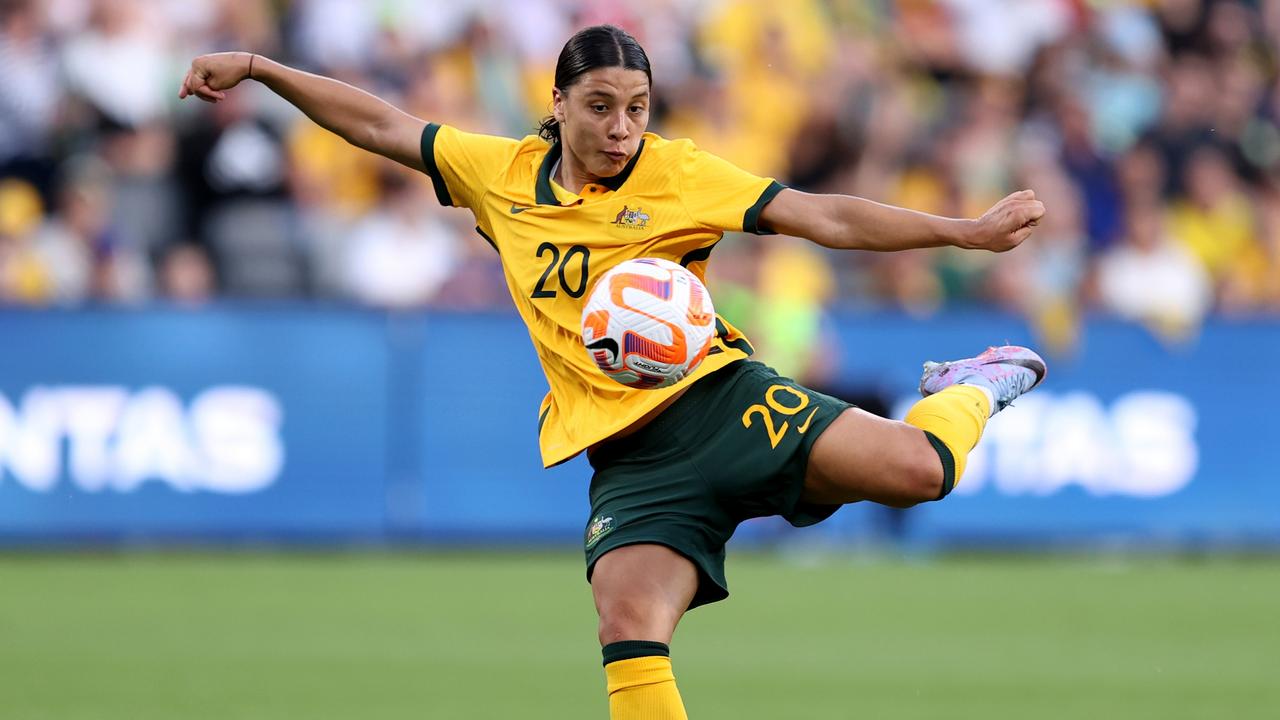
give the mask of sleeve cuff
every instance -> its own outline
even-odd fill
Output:
[[[787,187],[775,180],[768,185],[754,204],[744,213],[743,231],[759,235],[768,235],[777,234],[772,230],[760,225],[760,216],[765,206],[779,193]]]
[[[441,127],[438,123],[430,122],[424,128],[420,142],[422,160],[427,174],[432,180],[433,186],[437,199],[442,206],[449,207],[454,205],[444,179],[440,172],[435,159],[434,147],[436,137]]]

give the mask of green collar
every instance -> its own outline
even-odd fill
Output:
[[[550,148],[541,164],[537,177],[535,188],[535,198],[538,205],[556,205],[560,204],[552,188],[551,171],[562,152],[561,144],[557,141]],[[636,152],[625,167],[615,176],[599,179],[598,184],[616,192],[629,177],[633,170],[643,150],[645,142],[642,138]]]

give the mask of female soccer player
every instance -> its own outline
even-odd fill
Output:
[[[551,389],[539,411],[542,461],[550,467],[587,450],[594,472],[585,545],[588,575],[598,612],[611,715],[616,720],[686,718],[669,662],[669,644],[678,621],[689,608],[725,598],[724,545],[743,519],[776,514],[799,526],[820,522],[845,503],[868,500],[901,507],[942,498],[952,489],[989,416],[1040,382],[1046,366],[1033,351],[1015,347],[992,348],[973,359],[926,365],[920,400],[902,423],[881,419],[799,385],[752,360],[747,339],[721,318],[714,347],[693,377],[671,388],[650,391],[626,389],[598,372],[580,343],[580,312],[591,281],[622,260],[656,256],[680,262],[700,276],[724,230],[802,236],[827,247],[885,251],[944,246],[1003,252],[1023,243],[1045,210],[1029,190],[1010,194],[978,219],[941,218],[847,196],[806,194],[747,173],[683,140],[670,141],[646,132],[653,86],[648,58],[634,37],[613,26],[596,26],[574,34],[558,57],[551,111],[537,135],[516,140],[475,134],[420,120],[359,89],[248,53],[219,53],[195,58],[178,94],[216,102],[245,78],[259,81],[349,143],[427,173],[442,204],[469,208],[480,232],[500,254],[511,296],[530,332]]]

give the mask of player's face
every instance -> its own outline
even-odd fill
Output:
[[[584,74],[565,93],[553,88],[554,115],[559,123],[565,155],[573,157],[581,169],[597,178],[610,177],[620,173],[636,153],[649,118],[650,90],[648,78],[643,71],[612,67],[595,69]]]

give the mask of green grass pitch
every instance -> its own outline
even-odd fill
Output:
[[[0,555],[0,719],[29,720],[500,718],[506,720],[607,718],[591,600],[577,554],[143,554],[113,555]],[[833,557],[801,568],[767,555],[730,556],[731,600],[687,615],[675,639],[672,658],[691,717],[697,720],[766,718],[1137,719],[1265,717],[1280,708],[1280,559],[1189,562],[1140,556],[1116,559],[956,558],[907,563]]]

